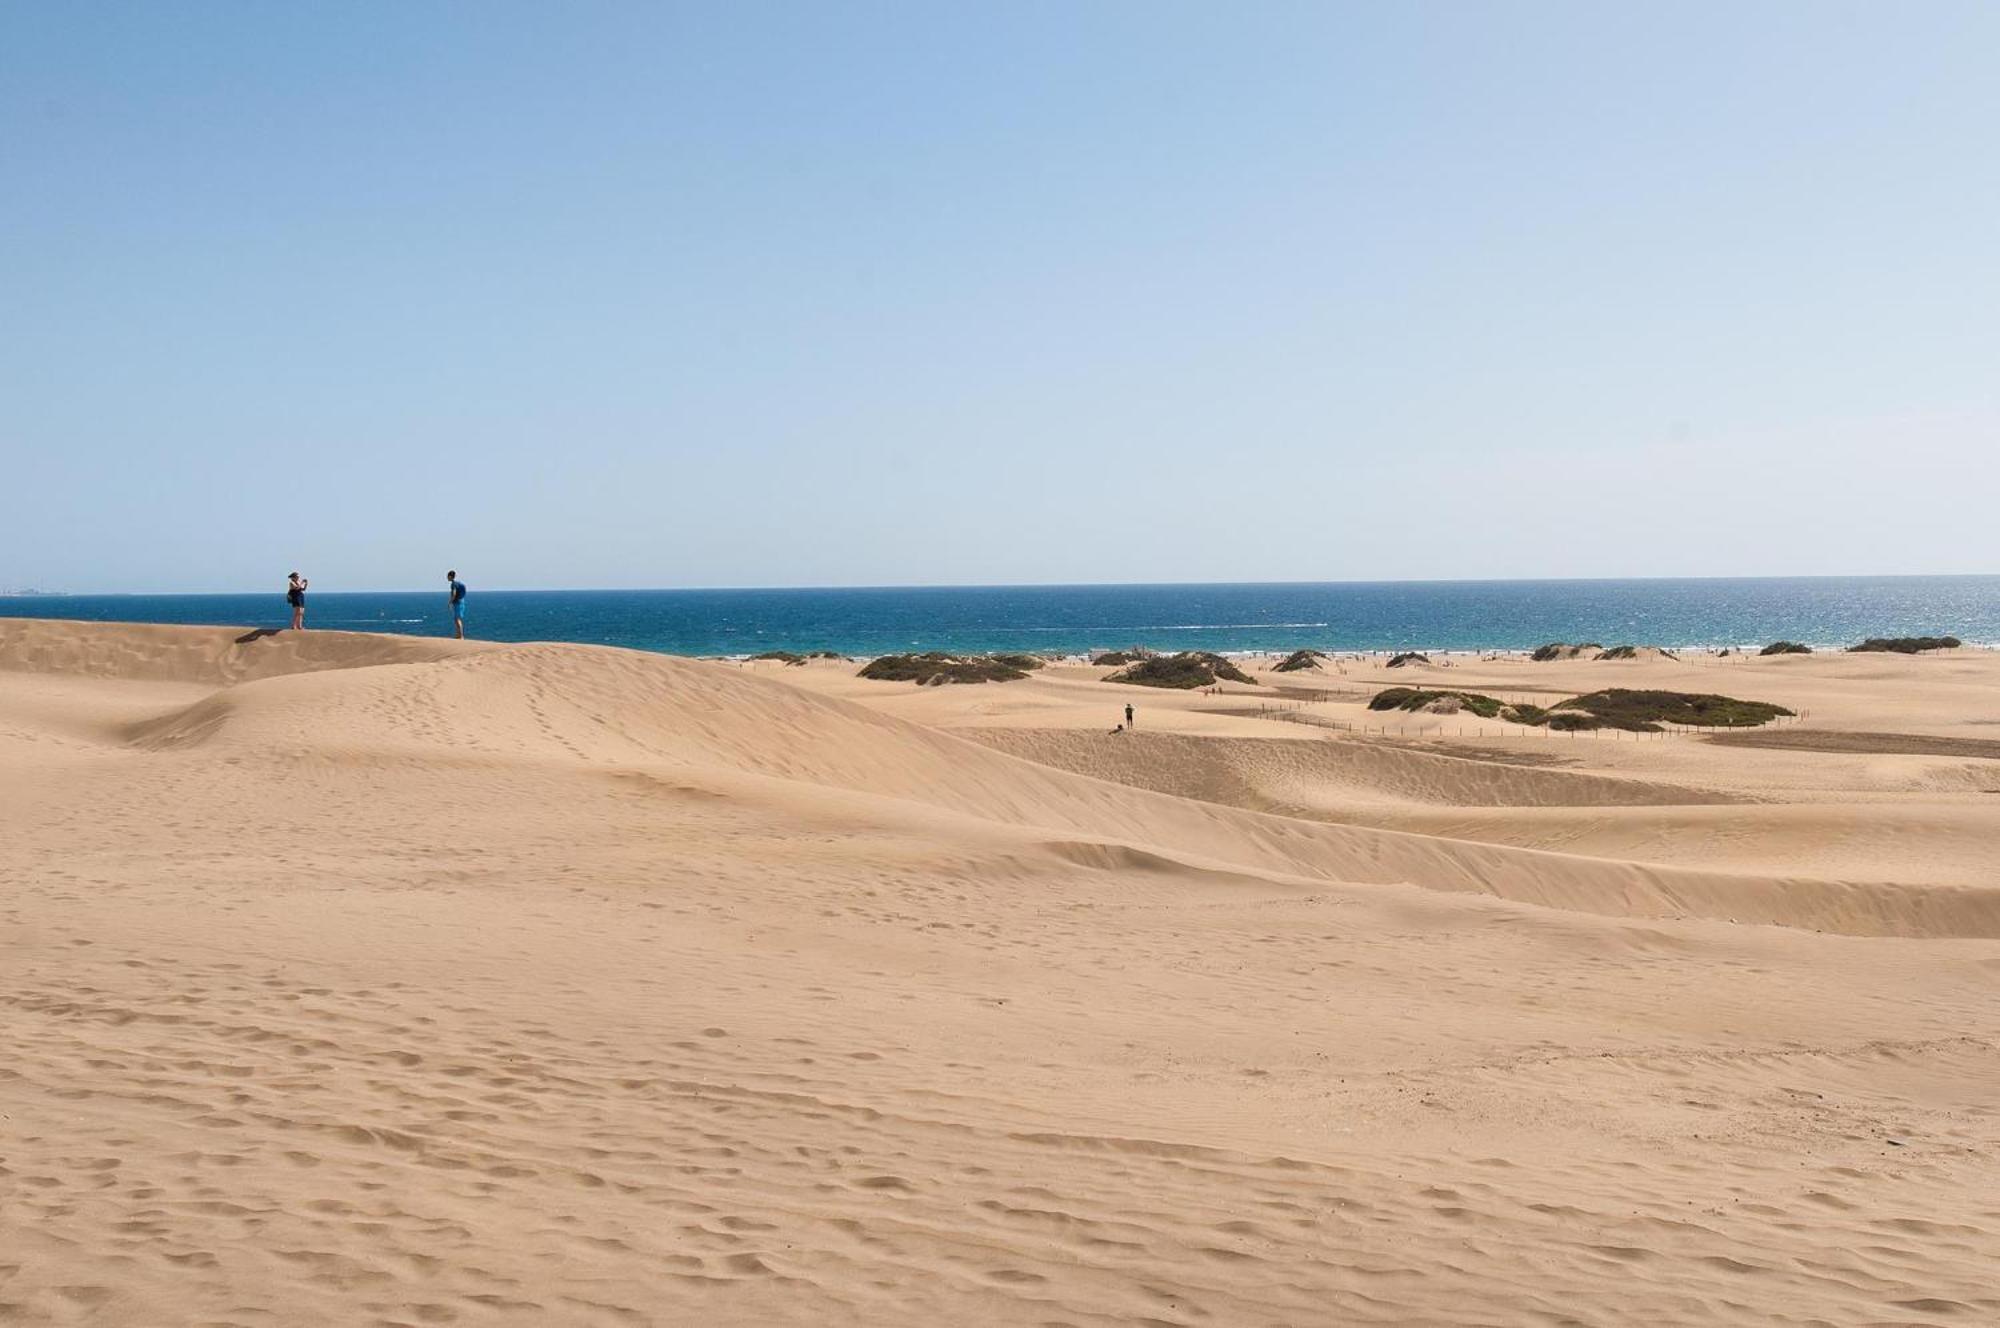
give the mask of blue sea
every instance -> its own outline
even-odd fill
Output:
[[[1956,635],[1970,645],[2000,645],[2000,576],[1883,577],[780,589],[517,591],[473,589],[467,603],[468,634],[488,640],[584,642],[698,656],[746,655],[773,649],[829,649],[857,656],[916,650],[1070,652],[1141,645],[1161,650],[1282,651],[1307,646],[1345,651],[1526,649],[1553,640],[1697,647],[1757,645],[1781,638],[1834,647],[1881,635]],[[280,588],[267,595],[0,596],[0,615],[258,627],[284,626],[290,617]],[[309,600],[308,627],[439,636],[451,631],[442,592],[314,593]]]

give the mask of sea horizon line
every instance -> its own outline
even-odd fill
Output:
[[[1643,583],[1938,580],[2000,580],[1999,572],[1899,572],[1787,573],[1591,576],[1407,577],[1339,579],[977,582],[658,586],[506,586],[482,588],[481,594],[638,594],[910,592],[914,591],[1229,588],[1348,586],[1525,585],[1603,585]],[[88,590],[26,587],[0,590],[0,599],[259,597],[277,593],[269,589],[145,590]],[[361,587],[316,590],[311,593],[328,596],[443,593],[439,587],[427,583],[419,586]]]

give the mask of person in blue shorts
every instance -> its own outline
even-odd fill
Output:
[[[449,603],[453,621],[455,637],[464,640],[463,604],[467,591],[466,586],[457,579],[456,570],[447,571]]]

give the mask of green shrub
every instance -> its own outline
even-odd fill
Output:
[[[1120,667],[1138,663],[1148,659],[1157,657],[1156,653],[1142,648],[1135,648],[1129,651],[1113,651],[1100,654],[1092,658],[1090,662],[1094,665]]]
[[[1453,699],[1478,718],[1499,718],[1509,722],[1566,731],[1608,727],[1637,732],[1658,732],[1661,724],[1710,727],[1753,727],[1793,713],[1782,706],[1709,694],[1695,694],[1652,690],[1610,689],[1564,700],[1546,708],[1526,702],[1506,705],[1495,698],[1477,693],[1396,686],[1377,693],[1367,704],[1374,711],[1419,711],[1443,699]]]
[[[1282,673],[1306,670],[1318,670],[1322,667],[1319,662],[1327,657],[1323,652],[1311,649],[1302,649],[1294,652],[1281,662],[1273,667],[1273,671]]]
[[[1672,651],[1661,647],[1641,646],[1629,644],[1623,644],[1603,651],[1594,657],[1598,661],[1634,660],[1641,658],[1644,651],[1653,651],[1663,658],[1674,659],[1679,657]]]
[[[1536,662],[1547,662],[1567,658],[1572,658],[1584,651],[1603,649],[1598,643],[1588,643],[1576,645],[1560,642],[1553,642],[1542,645],[1532,652],[1530,659]]]
[[[1427,654],[1419,652],[1403,652],[1395,655],[1388,660],[1386,667],[1393,668],[1402,667],[1412,664],[1430,664]]]
[[[993,662],[1025,672],[1036,670],[1044,667],[1047,661],[1038,656],[1016,653],[1000,653],[989,657]]]
[[[1174,655],[1146,657],[1105,678],[1106,682],[1176,689],[1190,689],[1214,685],[1219,679],[1255,685],[1256,680],[1225,658],[1211,652],[1185,652]]]
[[[872,660],[859,671],[858,676],[876,680],[919,683],[923,685],[966,684],[1010,681],[1025,678],[1028,673],[988,657],[951,655],[941,652],[928,652],[923,654],[888,655]]]
[[[1661,723],[1710,727],[1754,727],[1794,713],[1787,708],[1770,703],[1742,700],[1714,694],[1694,694],[1655,690],[1609,689],[1565,700],[1550,708],[1551,712],[1583,712],[1604,726],[1638,732],[1657,732]],[[1572,727],[1557,723],[1558,714],[1549,715],[1552,727]]]
[[[1914,654],[1925,651],[1958,647],[1963,644],[1958,638],[1950,636],[1921,636],[1923,637],[1870,638],[1860,644],[1848,648],[1849,652],[1888,652]]]
[[[843,660],[848,657],[831,650],[817,650],[801,653],[784,650],[770,650],[748,657],[755,661],[780,661],[788,665],[804,665],[808,660],[821,659]]]
[[[1503,704],[1495,698],[1481,694],[1469,692],[1398,687],[1386,689],[1370,700],[1369,709],[1377,711],[1401,710],[1406,711],[1419,711],[1440,700],[1454,699],[1466,710],[1481,718],[1498,718]]]
[[[1811,647],[1799,643],[1780,640],[1766,646],[1759,652],[1760,656],[1767,656],[1812,653]]]

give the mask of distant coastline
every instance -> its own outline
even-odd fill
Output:
[[[829,650],[857,657],[927,650],[1067,654],[1131,647],[1252,654],[1311,648],[1349,653],[1419,650],[1469,652],[1530,650],[1549,641],[1594,641],[1693,650],[1756,647],[1779,639],[1833,649],[1878,636],[1950,634],[1975,647],[2000,645],[2000,576],[1491,581],[829,589],[504,591],[473,588],[467,615],[471,635],[488,640],[607,644],[681,655],[743,657],[774,649]],[[41,592],[0,597],[0,616],[272,627],[288,620],[282,595],[73,595]],[[309,627],[422,635],[448,634],[449,615],[442,592],[315,592],[310,597]]]

